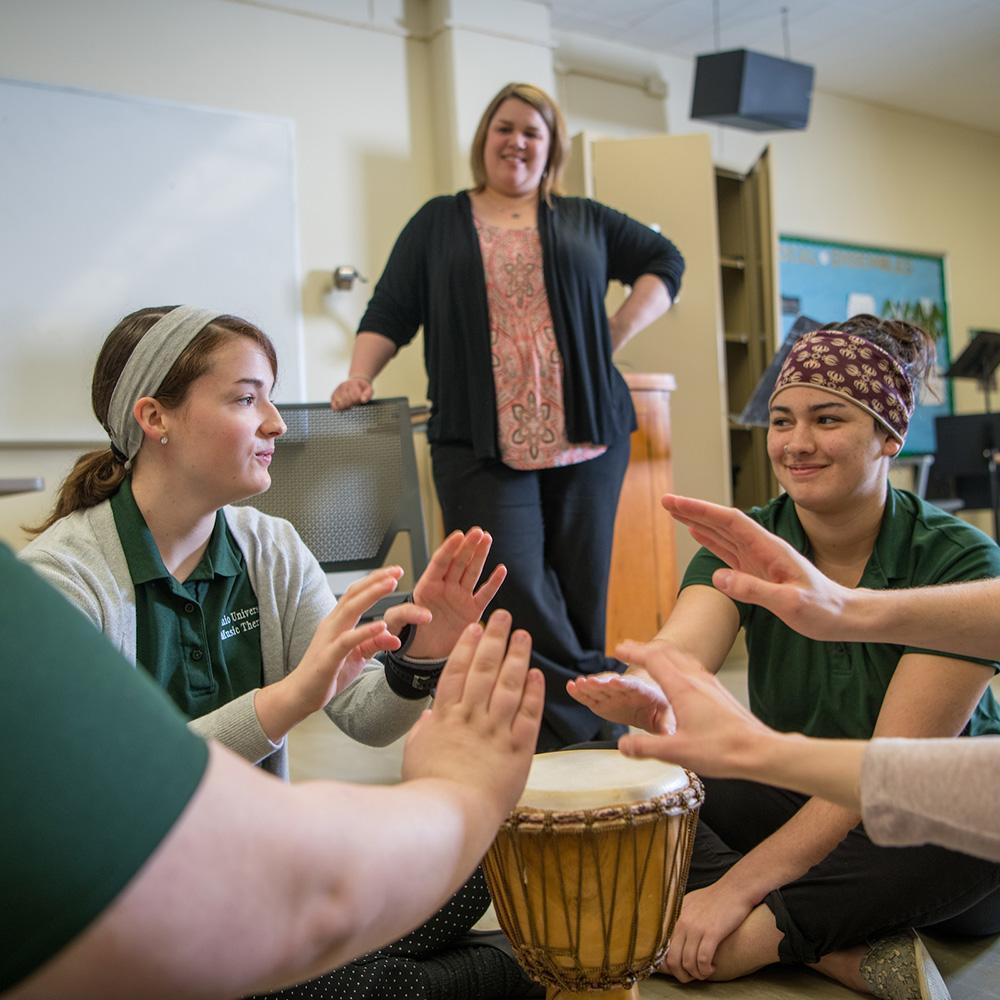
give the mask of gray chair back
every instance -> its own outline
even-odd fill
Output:
[[[277,442],[271,469],[271,489],[244,502],[262,511],[290,521],[326,572],[375,569],[382,565],[398,533],[408,533],[413,575],[405,579],[411,588],[427,566],[428,557],[408,400],[402,397],[381,399],[337,413],[327,403],[281,404],[277,406],[289,430]],[[405,590],[380,603],[380,610],[407,597]]]

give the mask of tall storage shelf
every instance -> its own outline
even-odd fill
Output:
[[[740,424],[739,416],[773,356],[776,343],[776,319],[775,242],[772,221],[768,154],[766,150],[748,174],[742,174],[716,166],[715,175],[718,222],[720,280],[723,310],[726,389],[734,506],[742,508],[763,504],[778,491],[766,453],[766,429]]]

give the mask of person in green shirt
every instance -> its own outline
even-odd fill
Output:
[[[714,676],[666,643],[629,644],[628,657],[649,672],[662,690],[676,725],[656,733],[635,733],[619,741],[619,750],[631,756],[652,756],[686,766],[703,775],[750,779],[820,797],[862,812],[866,831],[876,843],[898,846],[933,843],[1000,862],[1000,797],[996,772],[1000,762],[1000,735],[967,739],[928,739],[830,740],[774,731],[759,721]],[[739,602],[762,605],[800,632],[815,639],[909,643],[987,657],[1000,657],[1000,579],[900,590],[846,588],[824,576],[794,548],[736,509],[670,493],[662,498],[663,506],[728,567],[713,573],[713,586]]]
[[[364,612],[396,587],[402,569],[387,566],[352,585],[338,603],[319,565],[289,522],[234,503],[269,488],[269,468],[285,426],[270,397],[279,370],[273,346],[263,331],[242,318],[187,306],[142,309],[127,316],[109,334],[96,361],[92,389],[94,412],[111,439],[110,446],[82,456],[63,485],[53,513],[20,555],[90,619],[130,661],[149,673],[190,721],[190,727],[279,777],[288,777],[287,733],[308,715],[321,711],[353,738],[370,745],[386,745],[406,733],[426,708],[442,664],[468,623],[479,621],[505,577],[503,566],[479,583],[492,540],[479,527],[449,535],[413,588],[414,602],[391,607],[384,621],[358,624]],[[478,872],[430,926],[399,945],[380,974],[398,979],[401,967],[428,992],[436,967],[409,964],[462,940],[490,902],[482,873]],[[464,946],[456,965],[474,965],[502,996],[511,981],[531,986],[501,948]],[[350,970],[341,970],[319,995],[359,994]],[[368,963],[363,977],[371,981],[376,970]]]
[[[946,987],[914,938],[896,935],[903,928],[932,926],[982,934],[1000,930],[1000,866],[932,846],[891,850],[875,846],[858,825],[859,812],[750,782],[710,779],[686,896],[664,969],[681,980],[738,977],[775,961],[807,964],[854,989],[883,997],[947,996]],[[1000,576],[1000,550],[986,535],[888,484],[888,464],[902,447],[921,377],[933,359],[933,343],[924,332],[906,323],[859,316],[800,338],[779,374],[772,400],[767,452],[784,494],[750,516],[807,556],[819,570],[846,588],[892,589]],[[819,737],[941,737],[1000,732],[1000,712],[987,686],[997,664],[961,654],[936,652],[916,645],[809,640],[762,608],[739,604],[713,587],[712,576],[724,563],[703,549],[689,565],[675,609],[658,637],[715,673],[743,627],[746,631],[751,709],[769,727]],[[572,693],[607,718],[661,733],[666,723],[663,694],[639,666],[632,666],[624,677],[582,678],[569,684]]]
[[[542,713],[544,683],[538,670],[529,670],[530,636],[510,629],[510,615],[503,610],[464,630],[438,683],[437,697],[408,737],[400,785],[377,787],[326,781],[292,786],[275,780],[217,743],[207,744],[184,726],[184,718],[143,671],[137,671],[66,601],[0,544],[0,726],[12,749],[0,759],[0,793],[5,809],[0,831],[0,994],[13,1000],[79,996],[144,1000],[231,997],[296,981],[352,959],[402,934],[439,907],[476,865],[525,785]],[[387,865],[384,858],[420,858],[419,863]]]

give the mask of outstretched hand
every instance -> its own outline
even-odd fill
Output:
[[[506,568],[502,565],[495,568],[486,581],[477,587],[492,544],[492,536],[478,527],[473,527],[466,532],[456,531],[450,534],[434,553],[427,567],[413,590],[413,605],[398,605],[386,612],[386,620],[391,631],[397,634],[405,623],[419,626],[407,654],[420,659],[443,659],[449,655],[467,625],[480,620],[506,577]]]
[[[361,616],[379,600],[394,591],[404,571],[398,566],[391,566],[376,571],[351,584],[339,600],[336,606],[319,625],[301,661],[286,678],[294,684],[297,696],[307,715],[322,708],[334,697],[355,680],[368,660],[378,652],[399,648],[399,640],[380,619],[358,626]]]
[[[640,728],[652,733],[663,733],[669,731],[672,720],[669,703],[660,688],[655,684],[633,672],[624,674],[612,672],[604,672],[596,674],[580,676],[567,682],[567,692],[576,700],[602,718],[612,722]]]
[[[693,658],[663,643],[642,644],[627,642],[618,647],[617,654],[642,667],[659,687],[670,707],[674,725],[673,731],[654,734],[629,734],[619,739],[619,750],[627,756],[656,758],[681,765],[707,776],[724,777],[739,777],[752,760],[754,751],[760,742],[774,733],[750,713],[722,684],[717,677],[707,671]]]
[[[830,640],[843,637],[843,614],[851,596],[851,591],[827,578],[810,562],[788,544],[736,509],[700,500],[668,494],[660,500],[666,510],[687,527],[693,538],[725,562],[732,568],[717,570],[712,577],[715,588],[735,601],[759,605],[770,611],[799,633],[813,639]]]
[[[534,752],[544,701],[544,683],[541,671],[529,668],[531,641],[529,634],[519,629],[511,634],[511,616],[501,609],[491,615],[485,629],[477,623],[465,627],[438,681],[433,707],[424,712],[409,734],[404,751],[403,779],[438,778],[454,781],[484,794],[484,802],[497,809],[497,822],[512,809],[523,789]]]

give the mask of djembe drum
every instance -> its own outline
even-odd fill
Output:
[[[525,792],[500,830],[483,863],[500,925],[512,942],[516,957],[530,976],[547,987],[547,998],[638,999],[637,981],[648,976],[660,964],[680,908],[689,868],[698,810],[705,796],[699,778],[679,767],[657,761],[627,759],[616,750],[581,750],[535,755]]]

